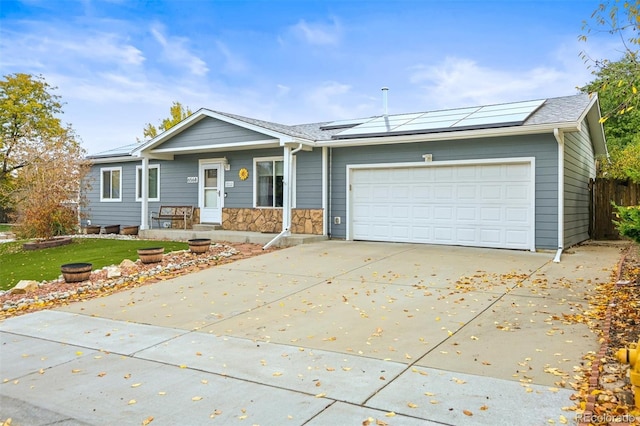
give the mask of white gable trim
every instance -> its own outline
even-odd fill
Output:
[[[206,109],[201,109],[168,130],[163,132],[134,150],[132,151],[132,155],[136,157],[142,156],[146,153],[157,152],[176,152],[176,150],[171,150],[153,149],[190,127],[201,120],[208,117],[229,123],[230,124],[250,130],[269,136],[278,141],[281,146],[287,143],[304,143],[313,144],[313,141],[295,137],[240,120]],[[247,147],[247,142],[241,142],[236,145]],[[227,145],[226,148],[233,148],[235,145]],[[202,147],[194,147],[194,149],[202,149]]]

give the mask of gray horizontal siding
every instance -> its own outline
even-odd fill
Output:
[[[160,149],[169,149],[233,143],[269,140],[274,139],[273,137],[209,117],[206,117],[173,137],[159,146]]]
[[[187,183],[187,177],[199,176],[199,160],[226,157],[231,169],[223,172],[224,181],[233,182],[233,187],[223,187],[226,196],[223,202],[225,207],[236,208],[249,208],[253,206],[254,158],[271,157],[283,157],[284,148],[274,148],[248,151],[237,151],[225,153],[178,155],[171,161],[151,161],[150,164],[160,164],[160,202],[149,202],[149,212],[158,211],[160,205],[198,205],[198,184]],[[140,224],[141,203],[135,201],[136,167],[142,163],[139,159],[128,163],[99,164],[92,167],[89,177],[91,188],[87,193],[88,206],[83,211],[93,224],[105,225],[110,224]],[[321,180],[322,160],[321,149],[310,152],[301,151],[296,154],[297,175],[296,180],[296,208],[322,208],[322,184]],[[100,202],[100,170],[107,167],[122,167],[122,202]],[[239,170],[243,168],[249,170],[249,178],[242,182],[238,176]]]
[[[568,247],[589,239],[589,206],[590,202],[589,179],[595,177],[595,155],[586,123],[579,132],[565,134],[564,160],[564,246]]]
[[[536,237],[536,248],[557,248],[557,214],[558,210],[557,165],[557,144],[553,135],[526,135],[526,136],[412,143],[392,145],[381,145],[362,147],[347,147],[333,148],[330,155],[332,177],[330,217],[341,216],[343,220],[341,225],[330,223],[332,237],[346,238],[346,165],[409,162],[418,162],[423,161],[422,155],[429,153],[433,155],[433,161],[443,161],[519,157],[536,157],[535,215]]]

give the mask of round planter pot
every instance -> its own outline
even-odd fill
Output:
[[[139,226],[123,226],[120,231],[121,234],[124,235],[138,235],[139,230]]]
[[[71,263],[67,264],[61,265],[61,271],[64,278],[67,283],[87,281],[90,277],[92,269],[92,263]]]
[[[149,263],[154,263],[161,262],[163,258],[164,248],[162,247],[152,247],[154,248],[149,248],[137,249],[137,253],[141,262],[146,264]]]
[[[198,239],[192,239],[188,240],[189,247],[191,252],[197,254],[206,253],[209,249],[211,243],[211,239],[200,238]]]

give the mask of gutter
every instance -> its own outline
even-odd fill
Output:
[[[558,237],[557,235],[558,243],[558,248],[552,262],[559,263],[564,247],[564,141],[564,132],[556,127],[553,131],[554,136],[558,144]]]
[[[292,188],[291,184],[292,182],[292,172],[293,155],[303,149],[303,145],[301,142],[298,147],[288,152],[287,155],[288,160],[287,163],[286,175],[287,179],[287,193],[285,205],[283,207],[283,230],[275,237],[265,245],[262,248],[266,250],[280,240],[282,237],[290,235],[291,221],[291,210]],[[287,214],[285,216],[285,209]]]

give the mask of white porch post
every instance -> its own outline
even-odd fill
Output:
[[[282,224],[282,231],[288,231],[291,223],[291,193],[292,169],[291,165],[292,161],[291,148],[285,145],[284,149],[283,174],[284,172],[283,183],[283,201]]]
[[[142,157],[142,167],[140,187],[141,189],[141,214],[140,229],[144,230],[148,229],[148,221],[149,217],[148,210],[148,199],[149,163],[149,159],[145,157]]]

